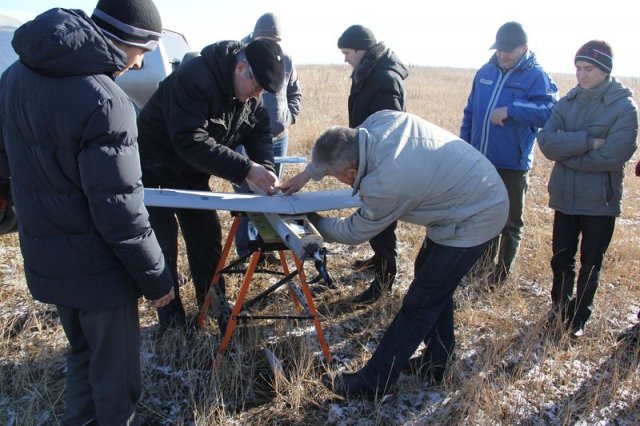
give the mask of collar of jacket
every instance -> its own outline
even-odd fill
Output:
[[[235,56],[242,46],[241,42],[230,40],[225,40],[209,45],[202,49],[201,54],[219,89],[224,95],[229,105],[233,105],[234,100],[233,80],[236,62]]]
[[[627,98],[633,96],[632,92],[615,78],[610,76],[608,76],[601,86],[591,89],[586,89],[576,86],[567,93],[567,100],[572,101],[578,98],[583,98],[589,100],[600,98],[605,105],[610,105],[622,98]]]
[[[379,42],[368,50],[361,62],[353,71],[351,76],[355,87],[360,87],[373,71],[381,58],[387,50],[383,43]]]
[[[503,70],[500,68],[496,53],[494,53],[490,60],[490,64],[491,63],[499,70],[504,73],[514,70],[521,70],[529,68],[533,66],[536,61],[536,56],[532,51],[528,49],[523,55],[519,62],[513,67],[508,70]]]

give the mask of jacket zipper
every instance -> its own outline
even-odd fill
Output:
[[[505,73],[501,69],[500,75],[493,92],[485,114],[482,131],[482,135],[480,147],[480,151],[486,156],[487,156],[489,141],[489,134],[491,122],[491,115],[499,97],[508,78],[515,69],[513,68]]]

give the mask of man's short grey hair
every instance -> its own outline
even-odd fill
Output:
[[[357,168],[359,156],[358,131],[354,129],[342,126],[335,126],[328,129],[319,136],[314,145],[312,151],[312,162],[318,171],[322,171],[324,175],[340,173],[350,168]]]

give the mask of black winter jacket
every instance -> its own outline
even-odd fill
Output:
[[[235,55],[243,45],[238,41],[224,41],[204,47],[201,55],[186,62],[164,80],[142,110],[138,119],[140,151],[145,182],[165,187],[208,190],[208,181],[211,175],[223,178],[237,184],[242,184],[250,168],[250,159],[274,171],[272,136],[269,124],[269,116],[260,99],[251,98],[243,104],[234,98],[233,78],[236,61]],[[237,145],[244,145],[249,158],[235,152]]]
[[[391,50],[386,48],[383,43],[378,43],[371,48],[352,74],[352,85],[348,101],[349,121],[349,127],[354,128],[361,125],[372,113],[383,110],[406,111],[404,85],[402,81],[408,77],[408,69]]]
[[[157,299],[170,291],[173,281],[148,220],[148,214],[144,205],[134,108],[127,96],[113,81],[114,72],[126,66],[126,55],[107,38],[82,10],[51,9],[21,27],[14,33],[13,46],[20,58],[4,73],[0,82],[0,177],[11,178],[11,190],[19,216],[19,235],[28,286],[34,298],[43,302],[62,305],[83,310],[101,310],[130,303],[143,294],[149,299]]]

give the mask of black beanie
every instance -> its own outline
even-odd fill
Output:
[[[272,93],[277,93],[283,88],[285,71],[284,66],[283,53],[278,43],[270,39],[259,39],[253,41],[246,46],[246,54],[247,60],[259,85],[265,90]]]
[[[376,44],[376,40],[374,35],[371,30],[361,25],[355,25],[348,27],[338,40],[338,48],[342,49],[347,48],[363,50],[367,50]]]
[[[281,26],[279,20],[273,13],[266,13],[257,20],[254,28],[253,35],[252,33],[253,38],[266,37],[273,38],[279,41],[282,38],[281,33],[282,35]]]
[[[128,45],[140,47],[148,51],[153,50],[157,45],[162,33],[162,24],[160,15],[152,0],[99,0],[91,18],[109,38],[116,40]]]
[[[608,74],[610,74],[612,70],[612,65],[613,55],[611,47],[607,42],[599,40],[591,40],[582,46],[575,55],[574,63],[580,60],[589,62]]]

